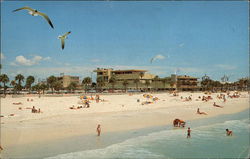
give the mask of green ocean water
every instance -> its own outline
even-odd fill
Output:
[[[133,136],[117,143],[113,143],[101,148],[93,148],[90,150],[85,150],[54,155],[46,159],[80,159],[84,158],[97,159],[99,158],[104,159],[141,159],[150,158],[156,159],[189,158],[249,158],[250,149],[249,142],[249,109],[243,112],[231,115],[226,115],[200,121],[188,121],[187,124],[191,127],[192,131],[190,140],[186,138],[186,129],[173,129],[172,126],[168,126],[159,128],[140,135]],[[233,131],[233,136],[230,137],[225,135],[225,129],[227,128]],[[108,136],[109,140],[112,140],[112,136]]]

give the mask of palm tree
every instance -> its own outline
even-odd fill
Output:
[[[14,93],[16,93],[16,85],[17,85],[15,80],[12,80],[10,84],[11,85],[13,86]]]
[[[124,79],[126,80],[123,80],[123,83],[122,83],[124,87],[125,93],[127,89],[127,87],[128,83],[129,85],[128,80]]]
[[[47,83],[50,88],[51,88],[52,92],[53,95],[55,84],[57,82],[57,78],[56,77],[52,75],[53,76],[48,77],[47,79]]]
[[[85,90],[85,94],[87,91],[88,87],[92,82],[92,81],[90,77],[85,77],[82,82],[82,85],[83,83]]]
[[[26,88],[29,89],[29,94],[31,90],[31,85],[34,83],[35,79],[33,76],[28,76],[26,80]]]
[[[102,92],[102,87],[105,85],[104,78],[101,76],[100,75],[97,79],[97,85],[101,90]]]
[[[117,80],[115,76],[113,74],[109,80],[109,82],[112,86],[112,92],[114,92],[114,86]]]
[[[22,74],[18,74],[15,78],[16,81],[18,81],[17,88],[18,91],[21,91],[23,87],[22,86],[21,84],[24,80],[24,76]]]
[[[44,95],[45,91],[46,90],[48,89],[48,86],[45,84],[43,82],[40,86],[40,87],[43,92]]]
[[[148,91],[148,88],[150,84],[150,83],[149,79],[147,79],[145,80],[145,84],[147,88]]]
[[[134,82],[136,86],[136,90],[138,90],[138,85],[140,81],[141,80],[137,78],[133,80],[135,81]]]
[[[6,83],[10,82],[9,81],[9,79],[7,75],[5,74],[1,74],[0,77],[0,82],[2,82],[4,86],[4,95],[6,95],[6,88],[7,90]]]
[[[41,86],[40,84],[35,84],[37,85],[32,86],[32,90],[34,90],[38,92],[40,98]]]
[[[54,89],[59,92],[62,88],[63,87],[61,82],[57,80],[53,85]]]
[[[77,86],[77,83],[75,82],[71,82],[68,87],[67,87],[70,92],[73,90],[73,94],[75,89],[76,91]]]

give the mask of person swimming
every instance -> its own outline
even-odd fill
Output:
[[[232,134],[233,132],[228,129],[226,129],[226,135],[228,136],[232,136]]]

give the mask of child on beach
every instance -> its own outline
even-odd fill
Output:
[[[99,123],[96,130],[98,134],[98,136],[100,136],[101,131],[101,127]]]

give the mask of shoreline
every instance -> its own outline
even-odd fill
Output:
[[[88,135],[92,136],[96,136],[96,127],[100,122],[102,130],[102,134],[109,133],[123,132],[160,126],[171,125],[174,118],[179,118],[185,120],[188,125],[190,121],[211,118],[225,114],[232,114],[249,109],[248,95],[245,91],[244,93],[247,97],[242,98],[230,99],[225,103],[215,98],[217,94],[212,94],[214,100],[206,102],[193,100],[189,102],[184,102],[179,99],[182,94],[182,96],[193,95],[194,99],[204,93],[181,93],[179,97],[173,97],[168,94],[151,94],[160,98],[160,100],[152,104],[146,105],[142,105],[136,101],[139,97],[141,101],[146,101],[141,94],[131,96],[127,95],[111,96],[101,96],[108,102],[94,103],[96,102],[91,103],[90,109],[74,110],[68,110],[69,103],[77,103],[78,99],[79,98],[73,97],[52,98],[52,97],[35,98],[33,103],[26,102],[26,98],[21,98],[17,100],[24,103],[21,107],[36,105],[40,106],[44,112],[43,114],[33,114],[29,111],[23,110],[24,111],[17,110],[17,106],[11,104],[17,98],[7,98],[0,102],[6,104],[2,113],[9,113],[14,110],[19,116],[4,118],[4,124],[1,124],[1,136],[2,146],[6,152],[13,147],[21,147],[29,144],[34,145],[59,140],[64,140],[72,137]],[[207,112],[209,115],[197,115],[196,111],[198,107],[203,111]],[[212,106],[213,101],[215,101],[221,105],[223,104],[224,108],[216,108]]]
[[[164,125],[156,126],[142,128],[138,129],[134,129],[122,131],[105,132],[99,137],[93,134],[78,135],[65,138],[46,141],[38,143],[26,144],[21,146],[17,145],[13,146],[11,150],[2,154],[11,158],[20,157],[20,153],[22,153],[21,158],[45,158],[62,154],[82,151],[89,150],[102,149],[111,145],[123,142],[131,138],[135,138],[140,136],[144,136],[155,132],[167,130],[172,130],[177,129],[172,127],[172,124],[168,124]],[[197,127],[204,126],[211,124],[223,122],[229,120],[239,119],[233,117],[242,114],[249,114],[250,109],[248,108],[242,111],[230,114],[222,114],[212,117],[207,118],[199,119],[188,120],[189,126],[191,125],[193,129]],[[181,130],[186,130],[186,128],[178,128]],[[64,148],[67,147],[67,150]],[[27,152],[27,148],[29,149]]]

